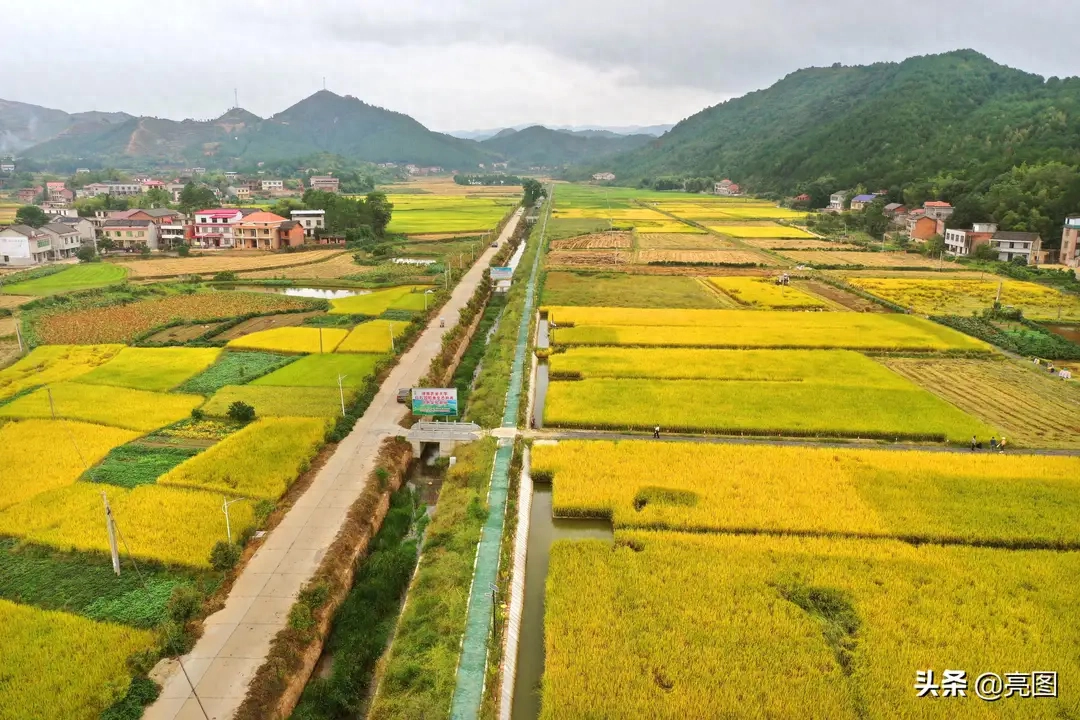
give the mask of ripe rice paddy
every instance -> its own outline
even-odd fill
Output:
[[[780,225],[766,226],[755,225],[751,226],[706,224],[709,229],[722,234],[737,238],[784,238],[811,239],[816,236],[798,228]]]
[[[602,302],[614,307],[688,308],[718,308],[723,306],[722,302],[702,284],[692,278],[673,276],[644,276],[610,273],[561,272],[551,271],[547,273],[542,295],[543,302],[552,306],[591,306]]]
[[[332,353],[349,333],[347,330],[335,328],[281,327],[252,333],[228,342],[228,347],[239,350],[254,350],[284,353],[306,354],[311,353]]]
[[[314,250],[297,253],[273,253],[254,250],[246,250],[233,253],[208,251],[197,257],[177,258],[164,257],[146,260],[117,261],[108,265],[125,269],[133,278],[161,278],[195,274],[203,275],[229,271],[238,272],[265,270],[323,262],[343,253],[340,249]]]
[[[79,383],[110,385],[153,391],[166,392],[176,387],[205,370],[216,361],[221,352],[219,348],[129,348],[124,349],[110,361],[88,373],[77,378]]]
[[[432,289],[430,286],[407,285],[383,290],[336,299],[331,301],[331,314],[345,314],[377,316],[388,310],[402,310],[422,312],[425,308],[425,292]]]
[[[1057,320],[1080,321],[1080,296],[1033,283],[1006,279],[979,280],[969,279],[922,279],[854,277],[847,279],[851,284],[886,300],[909,308],[916,313],[938,315],[950,314],[965,315],[991,308],[1001,291],[1000,300],[1003,305],[1017,308],[1023,311],[1025,317],[1035,320]]]
[[[210,398],[202,409],[208,416],[225,417],[231,404],[239,400],[254,407],[257,417],[334,417],[341,414],[341,402],[338,387],[286,387],[262,385],[246,385],[242,386],[224,386]],[[345,394],[345,403],[349,403],[353,393],[350,389]]]
[[[124,348],[121,344],[80,346],[76,345],[52,345],[35,348],[32,352],[11,366],[0,371],[0,401],[33,387],[72,379],[88,373],[112,359]]]
[[[927,268],[962,269],[955,263],[928,258],[917,253],[895,252],[812,251],[781,251],[784,257],[802,264],[813,265],[839,265],[862,266],[878,268]]]
[[[392,339],[396,339],[404,334],[408,324],[402,321],[374,320],[359,325],[348,334],[338,347],[338,353],[367,353],[384,354],[391,353]]]
[[[415,194],[393,194],[387,196],[394,207],[388,232],[406,234],[452,233],[465,232],[484,232],[494,229],[499,222],[517,203],[516,199],[496,197],[479,197]]]
[[[386,356],[378,354],[368,354],[336,353],[335,354],[309,355],[253,381],[251,385],[260,386],[324,387],[337,387],[340,376],[343,387],[360,387],[370,377],[374,375],[376,364]]]
[[[732,249],[736,246],[729,241],[711,234],[696,234],[680,233],[674,234],[650,233],[637,236],[637,246],[642,250],[716,250]]]
[[[47,419],[53,417],[112,426],[145,432],[173,423],[189,415],[190,411],[202,404],[203,398],[197,395],[165,394],[127,388],[62,381],[20,397],[0,407],[0,417],[27,419],[32,418]]]
[[[739,305],[776,309],[822,309],[827,307],[826,303],[815,297],[794,287],[778,285],[774,278],[720,277],[709,278],[710,283],[734,299]]]

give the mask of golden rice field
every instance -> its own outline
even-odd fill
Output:
[[[318,418],[298,418],[281,417],[258,420],[203,452],[177,466],[158,480],[158,484],[200,489],[249,498],[275,500],[281,496],[298,476],[307,470],[324,441],[328,426],[325,420]]]
[[[927,268],[960,269],[963,267],[952,262],[928,258],[916,253],[897,252],[817,251],[781,251],[782,256],[801,264],[814,265],[846,265],[879,268]]]
[[[984,360],[888,358],[881,361],[891,369],[969,413],[985,419],[1005,433],[1009,441],[1026,447],[1059,447],[1080,449],[1080,385],[1063,382],[1040,368],[1023,366],[1012,362]]]
[[[775,278],[727,277],[708,278],[710,283],[742,305],[773,309],[821,309],[829,306],[820,299],[796,288],[777,284]]]
[[[261,385],[223,386],[210,398],[202,409],[208,416],[225,417],[232,402],[241,401],[254,407],[257,417],[305,417],[328,418],[341,414],[339,389],[335,387],[285,387]],[[355,391],[345,388],[345,402],[349,403]]]
[[[77,483],[40,493],[23,502],[0,511],[0,534],[65,550],[107,553],[109,548],[103,520],[102,491],[106,489],[114,517],[132,555],[142,559],[199,567],[208,567],[210,551],[216,542],[227,540],[221,494],[155,485],[142,485],[132,490],[86,482]],[[239,536],[254,523],[254,512],[250,501],[242,500],[229,507],[233,537]]]
[[[1055,720],[1073,713],[1080,668],[1074,649],[1080,644],[1080,626],[1069,621],[1080,601],[1077,585],[1061,581],[1080,572],[1080,553],[1016,552],[971,547],[913,546],[899,542],[785,537],[744,537],[618,531],[615,545],[601,541],[556,542],[552,548],[546,595],[543,719],[594,717],[599,707],[608,720],[711,718],[817,718],[832,720],[925,720],[1011,717]],[[1029,672],[1046,668],[1057,672],[1061,698],[1005,698],[994,704],[974,697],[974,680],[983,673]],[[965,670],[970,684],[967,698],[919,698],[913,688],[917,670],[934,669],[937,680],[945,668]]]
[[[191,410],[202,404],[203,398],[197,395],[155,393],[127,388],[66,382],[61,382],[20,397],[0,407],[0,417],[23,419],[55,417],[147,432],[180,420],[189,415]]]
[[[698,228],[675,220],[666,219],[659,221],[633,221],[632,225],[635,231],[640,234],[704,234],[704,231]]]
[[[425,292],[434,288],[427,286],[407,285],[331,300],[331,314],[355,314],[376,316],[390,309],[397,310],[424,311],[425,307]]]
[[[0,371],[0,401],[22,391],[37,386],[73,379],[89,372],[109,361],[123,349],[123,345],[50,345],[36,348],[28,355],[9,367]]]
[[[815,239],[750,238],[749,238],[745,240],[745,244],[759,248],[773,250],[777,249],[794,250],[859,250],[859,246],[847,243]]]
[[[126,693],[131,680],[125,661],[131,654],[154,646],[155,638],[152,632],[110,623],[97,622],[72,614],[42,610],[0,599],[0,625],[3,629],[3,651],[0,656],[0,720],[27,720],[31,718],[62,718],[66,720],[96,720],[102,712]]]
[[[139,434],[132,431],[64,420],[26,420],[0,425],[0,447],[4,456],[0,468],[0,510],[22,502],[41,492],[74,483],[80,475],[103,458],[111,449],[135,439]]]
[[[1043,285],[1015,280],[931,279],[881,278],[853,277],[847,279],[851,284],[877,296],[908,308],[920,314],[938,315],[947,314],[967,315],[993,307],[1000,286],[1002,304],[1022,310],[1025,317],[1035,320],[1080,320],[1080,296],[1066,293]]]
[[[702,233],[698,234],[680,233],[671,234],[657,233],[648,233],[637,236],[637,246],[642,250],[716,250],[731,249],[736,246],[729,241],[711,234]]]
[[[391,352],[391,333],[395,340],[405,333],[408,323],[400,321],[378,320],[374,320],[360,324],[354,328],[341,343],[338,348],[338,353],[377,353],[382,354]]]
[[[603,430],[649,430],[657,425],[671,432],[703,432],[737,435],[835,437],[924,440],[963,443],[974,434],[987,439],[999,431],[911,383],[905,382],[905,387],[867,385],[867,381],[848,383],[831,375],[816,382],[632,379],[603,378],[551,383],[548,388],[543,417],[545,427]]]
[[[179,258],[160,258],[148,260],[133,260],[116,262],[129,271],[129,277],[153,278],[195,274],[205,274],[226,271],[239,272],[289,267],[325,261],[344,252],[338,249],[283,254],[251,250],[247,250],[242,253],[215,254],[210,250],[197,257]]]
[[[987,452],[959,453],[716,444],[585,441],[562,441],[557,444],[533,447],[532,473],[553,478],[553,504],[556,515],[612,518],[616,528],[632,528],[747,533],[829,534],[1022,547],[1080,547],[1080,528],[1073,519],[1080,502],[1080,457],[1000,455]]]
[[[494,229],[500,221],[518,203],[515,197],[414,194],[392,194],[387,197],[393,204],[393,216],[387,230],[392,233],[421,234],[459,232],[473,232],[480,233]]]
[[[345,339],[349,331],[337,328],[281,327],[251,333],[228,342],[227,346],[233,349],[266,351],[295,354],[330,353]]]
[[[759,226],[719,225],[705,224],[709,229],[727,236],[738,238],[814,238],[815,236],[805,231],[794,227],[778,225],[770,226]]]
[[[221,348],[185,348],[181,347],[159,348],[141,348],[130,347],[122,349],[112,360],[84,375],[78,376],[77,381],[82,383],[119,386],[145,390],[165,392],[177,387],[206,369],[216,361],[221,352]]]
[[[761,201],[737,202],[727,202],[715,200],[710,202],[665,201],[650,203],[665,212],[690,220],[717,220],[730,219],[763,220],[788,219],[805,219],[809,213],[779,207],[772,203]]]
[[[985,343],[927,320],[909,315],[836,312],[819,312],[800,315],[796,324],[789,312],[744,310],[682,310],[576,307],[549,307],[549,314],[560,326],[554,331],[553,343],[558,346],[606,346],[760,348],[878,349],[990,351]]]

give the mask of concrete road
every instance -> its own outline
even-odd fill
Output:
[[[397,388],[414,386],[427,372],[431,362],[441,349],[443,335],[457,323],[460,313],[473,294],[497,249],[488,248],[455,288],[449,301],[390,373],[373,402],[346,439],[342,441],[312,483],[262,545],[238,577],[223,609],[206,619],[204,634],[190,653],[182,658],[184,673],[176,661],[162,661],[152,677],[164,686],[160,696],[144,715],[145,720],[225,720],[232,717],[244,699],[251,678],[265,661],[272,639],[286,625],[288,613],[301,588],[309,581],[367,482],[383,439],[399,434],[405,407],[396,401]],[[510,238],[522,216],[520,209],[502,232],[500,244]],[[446,328],[439,328],[439,316],[445,318]],[[196,699],[188,680],[195,685]]]

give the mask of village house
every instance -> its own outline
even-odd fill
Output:
[[[1080,268],[1080,216],[1071,216],[1066,219],[1063,231],[1061,247],[1059,255],[1059,263],[1066,266],[1074,268]]]
[[[195,213],[192,236],[193,245],[200,248],[231,248],[236,246],[234,231],[234,226],[244,218],[244,210],[232,208],[219,208],[202,210]]]
[[[338,178],[330,176],[312,176],[309,181],[311,189],[315,190],[339,193],[340,181]]]
[[[105,221],[102,227],[102,238],[111,240],[118,249],[135,250],[144,245],[153,251],[159,248],[159,238],[158,227],[153,221],[142,219],[110,219]]]
[[[738,184],[734,183],[729,179],[726,179],[714,184],[714,194],[721,196],[735,196],[740,194],[741,189]]]
[[[978,246],[989,244],[990,240],[998,230],[997,225],[992,223],[975,223],[971,229],[946,229],[944,236],[946,251],[949,255],[960,257],[970,256]]]
[[[907,231],[910,239],[916,241],[924,241],[936,235],[944,235],[945,229],[945,221],[927,215],[923,209],[919,209],[911,212],[908,216]]]
[[[248,215],[235,225],[234,231],[236,247],[246,249],[275,250],[285,247],[302,245],[304,241],[304,229],[298,221],[286,219],[271,212],[261,211]]]
[[[173,182],[171,183],[167,183],[164,187],[165,191],[171,196],[173,203],[178,203],[180,200],[180,196],[185,187],[185,183]]]
[[[61,215],[55,214],[49,216],[49,222],[55,224],[61,224],[66,225],[74,229],[79,235],[80,243],[85,244],[93,244],[96,240],[96,233],[94,224],[87,218],[81,217],[76,214],[69,215],[65,214]]]
[[[127,183],[123,182],[100,182],[86,185],[77,192],[80,197],[93,197],[102,195],[121,196],[129,196],[141,194],[143,192],[141,184],[136,182]]]
[[[268,179],[260,181],[260,189],[264,192],[268,192],[282,190],[284,189],[284,181],[279,179]]]
[[[52,249],[52,259],[56,260],[74,257],[82,245],[82,241],[78,230],[66,224],[53,222],[43,226],[39,229],[49,236]]]
[[[616,177],[614,173],[608,172],[600,172],[592,175],[592,179],[596,181],[613,181]]]
[[[50,236],[43,232],[25,225],[12,225],[5,227],[0,227],[0,265],[16,267],[35,265],[47,261],[52,251],[52,245]]]
[[[883,209],[883,213],[890,218],[894,218],[905,213],[907,208],[906,206],[900,203],[888,203]]]
[[[844,205],[846,194],[846,192],[835,192],[830,197],[830,203],[828,209],[833,212],[842,212],[844,209]]]
[[[12,174],[15,172],[16,166],[13,162],[4,162],[0,164],[0,173],[8,174]]]
[[[994,234],[990,240],[990,246],[998,252],[998,259],[1007,262],[1022,258],[1026,264],[1035,266],[1041,263],[1043,258],[1041,237],[1036,233],[1012,231],[999,231]]]
[[[20,203],[29,204],[34,202],[35,198],[43,192],[43,188],[40,186],[29,188],[24,188],[17,191],[17,197]]]
[[[861,194],[852,198],[850,205],[850,209],[853,211],[860,211],[873,202],[878,197],[877,194]]]
[[[924,213],[928,216],[942,221],[946,220],[956,211],[950,203],[941,201],[929,201],[924,203],[923,207]]]
[[[292,219],[300,223],[304,230],[304,234],[305,238],[311,238],[315,236],[316,230],[325,230],[325,210],[292,210],[290,214]]]

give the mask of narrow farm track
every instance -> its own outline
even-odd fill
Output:
[[[222,610],[207,618],[203,634],[191,652],[182,658],[183,671],[175,661],[162,662],[155,670],[155,679],[164,687],[158,699],[144,714],[145,720],[224,720],[232,718],[246,696],[249,682],[266,658],[273,638],[286,626],[288,614],[302,587],[309,581],[348,515],[348,511],[364,489],[383,439],[400,434],[404,407],[396,401],[397,388],[413,386],[426,373],[433,358],[440,352],[445,332],[435,316],[410,350],[401,358],[362,417],[279,524],[267,537],[237,578]],[[447,328],[453,328],[497,250],[489,247],[466,274],[439,315],[445,319]],[[500,236],[500,245],[512,235],[522,215],[517,213]]]
[[[711,444],[756,445],[787,447],[869,449],[901,452],[912,451],[947,453],[971,453],[968,447],[909,443],[888,443],[872,441],[837,441],[785,438],[711,436],[663,433],[660,439],[651,441],[664,443],[679,442]],[[582,430],[542,430],[538,431],[523,431],[522,435],[527,439],[542,441],[577,440],[635,440],[652,439],[648,433],[628,433]],[[1014,455],[1069,456],[1080,456],[1080,449],[1057,449],[1011,448],[1007,454]]]

